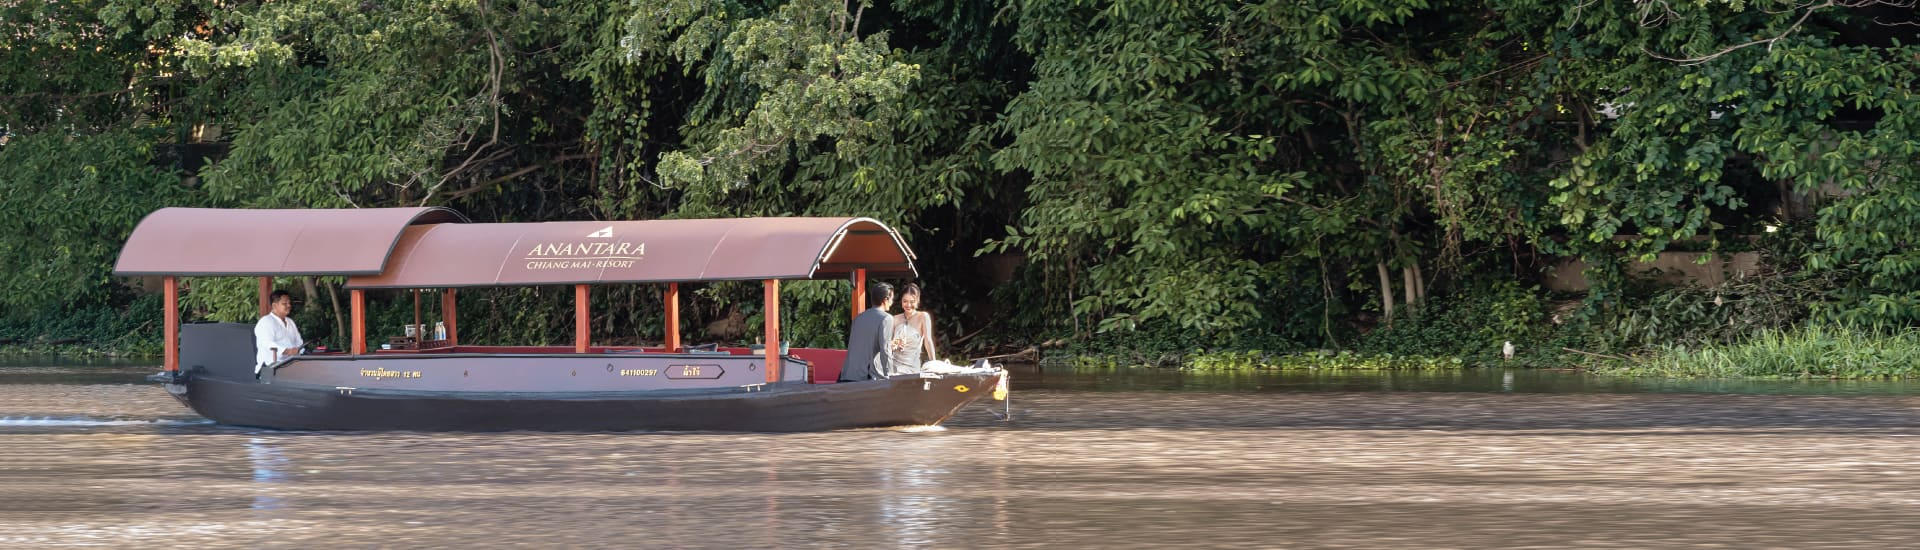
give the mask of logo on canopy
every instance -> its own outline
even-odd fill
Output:
[[[585,241],[564,240],[548,242],[535,242],[523,257],[526,270],[630,268],[645,255],[645,243],[621,240],[603,241]],[[584,236],[590,239],[613,239],[613,226],[606,226]]]

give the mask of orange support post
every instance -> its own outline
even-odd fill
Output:
[[[179,351],[178,347],[179,327],[178,302],[178,278],[173,276],[165,276],[163,280],[163,306],[164,310],[163,329],[163,370],[176,373],[179,369]]]
[[[667,353],[679,353],[681,349],[681,344],[679,326],[679,310],[678,306],[679,294],[677,283],[669,283],[664,295],[665,319],[665,327],[663,347]]]
[[[766,361],[767,383],[779,382],[780,378],[779,368],[781,364],[779,352],[780,323],[779,308],[779,281],[775,279],[764,280],[765,298],[764,310],[765,324],[764,350]]]
[[[588,285],[580,284],[575,286],[576,313],[575,318],[576,330],[575,347],[576,353],[587,353],[589,345],[589,327],[588,300],[589,296]]]
[[[852,295],[853,301],[852,313],[855,318],[866,309],[866,295],[867,277],[865,268],[857,268],[855,272]]]
[[[356,355],[367,354],[365,317],[365,291],[360,289],[352,289],[350,294],[351,341],[350,352]]]
[[[269,298],[272,288],[272,277],[259,277],[258,300],[259,315],[263,317],[271,311],[271,306],[269,302]]]
[[[446,332],[446,346],[457,346],[456,313],[457,300],[456,300],[455,289],[449,288],[444,290],[442,300],[442,314]]]

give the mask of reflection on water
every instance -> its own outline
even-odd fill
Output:
[[[252,480],[256,491],[252,506],[253,510],[270,510],[282,508],[283,503],[280,498],[272,494],[276,486],[286,480],[288,475],[289,462],[279,450],[277,443],[266,437],[249,437],[246,446],[250,462],[253,468]]]
[[[1911,519],[1920,505],[1920,402],[1903,384],[1681,383],[1596,379],[1572,372],[1324,373],[1205,376],[1159,371],[1119,372],[1023,371],[1015,379],[1014,422],[1002,422],[982,405],[964,411],[942,431],[857,430],[806,434],[638,433],[329,433],[250,430],[207,424],[138,377],[104,383],[72,366],[21,377],[0,368],[0,547],[56,545],[147,546],[345,546],[552,545],[667,547],[1057,547],[1889,547],[1910,545],[1920,529]]]

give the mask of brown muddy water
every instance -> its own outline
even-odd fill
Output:
[[[1674,382],[1596,378],[1575,372],[1481,370],[1434,373],[1281,373],[1210,375],[1165,372],[1017,369],[1011,423],[981,404],[963,411],[942,430],[863,430],[802,434],[656,433],[328,433],[263,431],[211,425],[142,380],[151,365],[71,363],[0,360],[0,547],[461,546],[721,547],[1326,548],[1663,547],[1743,548],[1908,547],[1920,537],[1920,388],[1910,383]]]

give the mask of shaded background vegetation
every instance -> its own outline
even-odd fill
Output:
[[[139,218],[157,207],[322,208],[447,205],[483,222],[781,215],[870,215],[900,228],[916,251],[944,341],[973,349],[1041,344],[1149,350],[1334,348],[1492,358],[1500,344],[1609,353],[1673,341],[1714,343],[1822,317],[1900,327],[1920,321],[1920,183],[1914,179],[1920,32],[1910,3],[1871,0],[1648,2],[1353,0],[1296,1],[796,0],[440,1],[19,0],[0,4],[0,324],[0,339],[136,350],[154,340],[149,291],[109,273],[120,244]],[[570,336],[570,292],[536,288],[462,292],[462,332],[481,342],[556,343]],[[1663,289],[1635,282],[1632,263],[1671,249],[1766,252],[1767,270],[1719,289]],[[596,342],[657,341],[659,288],[620,286],[595,291]],[[785,325],[802,344],[833,344],[844,329],[846,282],[789,284]],[[716,340],[758,323],[756,286],[721,284],[693,289],[687,329]],[[338,344],[338,280],[279,280],[296,294],[308,339]],[[234,320],[252,316],[250,281],[191,280],[193,317]],[[1539,290],[1544,272],[1562,258],[1583,260],[1592,291],[1561,296]],[[407,294],[375,293],[374,326],[395,326],[412,316]]]

